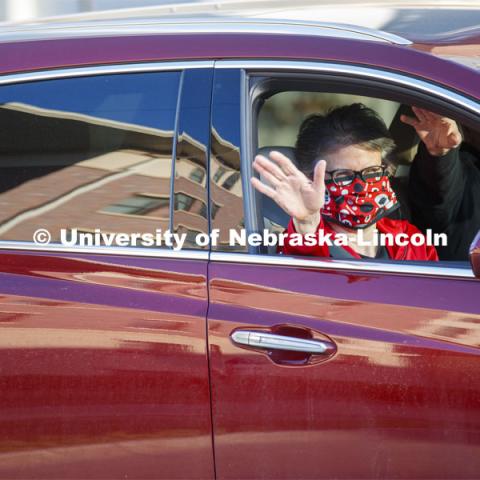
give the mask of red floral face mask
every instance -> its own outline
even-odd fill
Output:
[[[325,203],[321,213],[325,218],[350,228],[364,228],[375,223],[381,218],[393,211],[399,206],[396,196],[391,187],[388,177],[385,175],[377,178],[373,181],[366,182],[361,179],[356,177],[351,184],[344,186],[337,185],[331,180],[326,180],[326,194]]]

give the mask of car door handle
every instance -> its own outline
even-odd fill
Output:
[[[236,330],[231,334],[231,338],[235,343],[252,347],[273,350],[279,350],[301,352],[312,354],[322,354],[329,350],[329,345],[323,341],[299,338],[258,331],[248,330]]]

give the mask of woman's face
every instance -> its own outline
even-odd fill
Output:
[[[373,226],[372,222],[376,217],[378,212],[389,204],[387,208],[391,208],[395,202],[395,196],[390,194],[390,187],[386,181],[382,180],[380,186],[370,182],[364,186],[360,181],[351,186],[339,187],[330,183],[327,186],[327,198],[335,197],[335,201],[327,200],[327,207],[323,209],[323,214],[334,219],[340,226],[331,227],[338,231],[356,229],[361,223],[362,227]],[[324,156],[327,163],[327,172],[325,178],[329,180],[329,172],[336,170],[349,170],[358,172],[370,167],[380,166],[382,162],[381,152],[368,150],[358,146],[350,146],[337,149]],[[364,209],[369,206],[369,210]]]
[[[367,150],[358,146],[349,146],[343,147],[324,155],[327,164],[326,172],[341,169],[348,169],[356,171],[360,171],[368,167],[373,166],[381,165],[382,161],[381,152],[375,151]],[[329,174],[326,174],[326,179],[328,179]]]

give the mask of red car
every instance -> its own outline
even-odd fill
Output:
[[[282,211],[251,188],[252,162],[255,152],[276,149],[291,154],[299,124],[308,113],[360,100],[381,114],[402,151],[398,153],[398,190],[404,188],[416,144],[412,129],[398,121],[400,112],[414,104],[451,117],[475,140],[480,128],[480,74],[476,62],[480,36],[466,32],[432,43],[367,29],[340,25],[205,17],[43,25],[3,30],[0,49],[0,478],[165,478],[231,479],[382,478],[479,478],[480,463],[480,236],[472,245],[469,261],[418,262],[278,256],[276,248],[231,241],[231,232],[280,232],[289,220]],[[109,234],[157,234],[164,243],[112,245]]]

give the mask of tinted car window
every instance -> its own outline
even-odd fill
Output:
[[[43,81],[5,86],[0,91],[0,240],[32,241],[32,234],[40,227],[49,230],[54,242],[59,241],[61,229],[77,229],[81,232],[94,232],[96,228],[106,232],[144,233],[169,228],[170,194],[173,137],[180,72],[110,75]]]
[[[230,241],[229,232],[239,232],[244,228],[243,205],[243,187],[240,173],[241,101],[242,78],[240,72],[235,70],[217,70],[215,76],[212,109],[212,120],[210,170],[211,213],[212,229],[219,229],[220,235],[217,243],[211,248],[221,251],[246,251],[248,247]]]
[[[173,228],[176,233],[185,235],[185,248],[207,248],[207,246],[197,241],[197,235],[208,233],[209,224],[208,220],[207,197],[207,163],[210,128],[209,130],[212,81],[213,74],[211,69],[193,69],[183,71],[182,90],[179,105],[176,152],[174,191]]]
[[[429,153],[413,127],[401,119],[416,116],[412,108],[418,101],[412,96],[408,103],[400,103],[387,98],[364,96],[352,89],[349,93],[334,93],[330,91],[288,90],[279,93],[278,85],[271,91],[261,92],[253,103],[253,150],[267,158],[272,151],[280,151],[302,170],[308,166],[309,148],[316,149],[323,143],[316,144],[311,133],[314,124],[321,130],[324,120],[342,142],[342,134],[338,125],[354,135],[372,135],[386,143],[381,148],[382,174],[386,177],[375,186],[373,176],[369,181],[368,201],[344,187],[339,195],[334,193],[337,185],[327,185],[326,205],[330,202],[323,218],[324,222],[317,230],[322,234],[329,231],[333,222],[338,232],[339,221],[348,226],[361,221],[361,213],[388,205],[376,218],[365,216],[366,225],[378,230],[370,241],[364,241],[363,230],[353,228],[347,246],[356,245],[355,251],[346,253],[337,245],[327,245],[324,249],[306,248],[268,248],[268,254],[284,253],[309,256],[393,261],[412,260],[437,262],[438,258],[449,261],[468,260],[468,248],[478,229],[475,222],[465,222],[467,218],[477,218],[473,207],[477,202],[470,198],[476,188],[465,186],[466,196],[462,193],[464,189],[463,172],[470,171],[473,178],[478,172],[471,166],[478,157],[465,151],[469,144],[467,135],[459,153],[453,148],[444,162],[451,164],[447,173],[440,176],[440,166],[433,175],[428,167],[434,157]],[[282,235],[289,224],[288,209],[282,207],[267,193],[257,194],[257,202],[260,206],[260,220],[267,231]],[[268,171],[264,176],[261,169],[257,174],[264,185],[269,186]],[[454,114],[451,118],[444,112],[445,122],[460,123]],[[302,139],[299,159],[295,147],[298,138]],[[377,117],[378,121],[369,121],[365,114],[356,115],[361,112],[371,112],[369,118]],[[434,116],[438,107],[433,103],[428,107]],[[408,225],[408,242],[403,241],[402,237]],[[391,240],[382,234],[391,229]],[[459,232],[458,224],[463,221],[463,234]],[[333,181],[327,165],[327,178]],[[436,181],[436,187],[428,187]],[[310,129],[302,130],[306,124]],[[316,138],[327,138],[319,134]],[[441,164],[433,161],[432,166]],[[429,128],[436,128],[432,122]],[[368,126],[362,127],[364,120]]]

